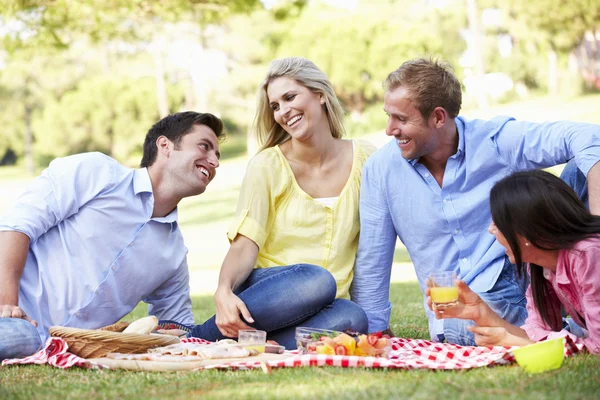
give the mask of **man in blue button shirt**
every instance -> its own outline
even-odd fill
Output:
[[[419,283],[424,293],[428,274],[438,271],[454,271],[500,315],[512,324],[521,325],[526,317],[524,292],[526,283],[518,278],[502,247],[488,231],[491,220],[489,208],[489,192],[494,183],[514,171],[549,167],[572,160],[567,169],[582,195],[587,181],[590,210],[600,215],[600,126],[569,122],[538,123],[520,122],[508,117],[498,117],[489,121],[469,120],[458,116],[461,105],[461,85],[449,66],[432,60],[417,59],[406,62],[385,80],[384,109],[389,118],[386,134],[395,138],[378,151],[368,160],[363,169],[360,208],[361,231],[351,296],[367,313],[370,332],[388,329],[390,320],[389,284],[396,237],[404,243],[413,261]],[[424,302],[432,340],[474,346],[473,334],[465,328],[473,322],[453,319],[437,320]]]
[[[114,323],[127,314],[142,300],[149,304],[148,313],[163,319],[170,319],[193,325],[185,244],[177,223],[177,205],[182,198],[202,194],[214,176],[219,165],[219,139],[223,134],[223,125],[220,119],[209,113],[183,112],[168,116],[154,125],[146,134],[141,169],[125,168],[113,159],[100,153],[87,153],[56,159],[30,186],[7,215],[0,219],[0,359],[24,356],[34,353],[48,336],[48,328],[54,325],[93,329]]]

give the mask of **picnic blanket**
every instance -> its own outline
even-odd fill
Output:
[[[462,346],[417,339],[392,338],[392,350],[389,358],[310,354],[304,355],[299,355],[297,350],[285,352],[291,357],[281,360],[268,361],[269,366],[273,368],[320,366],[378,368],[401,369],[424,369],[445,370],[468,369],[480,367],[509,364],[515,361],[511,351],[514,347],[495,346],[491,347]],[[93,368],[100,369],[105,367],[68,352],[68,344],[61,338],[51,337],[47,341],[43,349],[31,356],[19,359],[10,359],[2,361],[2,366],[21,364],[45,364],[64,369],[72,367]],[[252,369],[261,367],[260,362],[247,362],[241,361],[208,366],[204,368],[231,369]],[[574,343],[570,336],[565,336],[564,345],[565,356],[570,356],[580,352],[584,349],[583,345]],[[203,344],[211,344],[206,340],[195,338],[184,338],[181,342],[191,342]]]

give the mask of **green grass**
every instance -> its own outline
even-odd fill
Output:
[[[349,369],[331,367],[315,368],[274,369],[270,376],[258,371],[206,371],[163,373],[116,371],[99,371],[79,369],[61,370],[45,366],[13,366],[0,369],[0,399],[106,399],[119,398],[142,399],[187,399],[199,397],[210,399],[278,399],[330,399],[403,398],[426,399],[440,398],[449,399],[493,399],[497,398],[534,399],[595,399],[600,390],[600,356],[580,355],[566,360],[560,370],[529,376],[515,365],[473,369],[468,371],[384,370],[359,368]],[[391,300],[394,304],[391,326],[398,336],[428,338],[427,323],[423,310],[420,289],[416,283],[392,284]],[[211,296],[194,297],[195,319],[201,321],[213,314],[214,308]],[[145,315],[145,307],[140,305],[127,319],[132,319]]]
[[[416,371],[326,368],[275,369],[270,377],[259,371],[212,371],[161,373],[114,371],[91,371],[79,369],[61,370],[45,366],[17,366],[0,368],[0,399],[101,399],[124,398],[139,399],[244,398],[329,399],[336,398],[361,399],[365,398],[464,399],[487,399],[504,398],[527,399],[596,399],[600,390],[600,356],[580,355],[567,359],[560,370],[531,376],[527,375],[516,365],[460,371]],[[206,194],[182,201],[180,209],[180,223],[189,251],[188,258],[191,269],[218,268],[227,249],[226,229],[234,214],[239,190],[239,182],[211,188]],[[542,120],[546,117],[600,123],[600,95],[567,100],[543,99],[509,105],[488,110],[491,115],[514,115],[519,119]],[[419,286],[415,283],[394,283],[391,290],[392,311],[391,328],[399,337],[428,338],[428,331]],[[0,167],[0,215],[26,186],[30,178],[23,167]],[[197,321],[203,321],[215,313],[212,296],[193,297],[193,308]],[[224,162],[214,183],[239,181],[236,168],[230,174],[225,172],[229,164],[246,162],[233,159]],[[243,139],[230,137],[226,142],[226,158],[240,154],[245,146]],[[394,262],[407,262],[411,259],[403,247],[397,246],[394,256]],[[125,319],[132,320],[146,314],[145,306],[140,305]],[[481,114],[465,113],[469,117],[488,117]],[[376,138],[387,140],[381,132]]]

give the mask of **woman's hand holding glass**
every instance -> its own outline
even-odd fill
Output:
[[[428,306],[435,314],[437,319],[453,318],[473,320],[477,325],[484,326],[502,326],[497,315],[476,293],[472,291],[464,281],[457,280],[458,292],[458,302],[455,306],[444,308],[434,308],[432,303],[431,294],[431,287],[427,288],[426,293]],[[431,286],[430,280],[427,286]]]

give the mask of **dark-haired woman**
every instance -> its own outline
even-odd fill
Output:
[[[472,319],[477,325],[469,328],[474,334],[477,345],[524,345],[558,335],[568,334],[577,342],[584,344],[590,352],[600,354],[600,217],[592,215],[568,185],[552,174],[538,170],[514,173],[500,181],[491,190],[490,203],[493,222],[488,229],[505,248],[510,261],[516,264],[520,274],[529,271],[531,280],[527,295],[527,305],[528,317],[524,325],[519,328],[506,322],[496,315],[486,303],[463,282],[459,281],[459,306],[442,310],[435,310],[437,318],[449,318]],[[561,318],[561,305],[570,317]],[[431,298],[428,302],[431,308]]]

